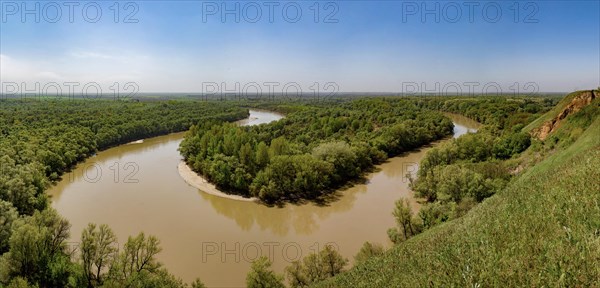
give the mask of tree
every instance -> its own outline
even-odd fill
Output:
[[[17,219],[18,215],[16,210],[11,203],[6,201],[0,200],[0,255],[8,251],[9,245],[9,239],[12,233],[12,226],[13,222]]]
[[[436,189],[438,185],[437,180],[433,171],[428,169],[426,173],[420,173],[421,175],[415,180],[410,179],[413,181],[409,184],[411,188],[415,191],[416,196],[423,198],[425,198],[427,202],[433,202],[437,200],[437,191]]]
[[[308,287],[311,282],[308,278],[305,271],[305,267],[303,266],[302,262],[298,261],[293,261],[290,266],[285,268],[285,274],[291,287],[295,288],[296,287]]]
[[[245,167],[251,168],[253,167],[254,157],[252,157],[253,151],[251,146],[250,143],[244,143],[246,144],[242,145],[239,151],[239,156],[240,162],[241,164],[247,166]]]
[[[266,167],[269,162],[269,154],[267,145],[263,142],[262,141],[257,145],[256,156],[256,164],[258,165],[259,169]]]
[[[499,139],[494,143],[493,150],[494,156],[500,159],[507,159],[511,157],[516,154],[520,153],[529,147],[531,143],[530,134],[522,132],[517,132],[506,135]]]
[[[193,283],[192,281],[191,288],[206,288],[206,287],[201,280],[197,278],[197,279],[193,280],[195,281]]]
[[[112,265],[118,250],[116,237],[112,230],[105,224],[101,225],[98,229],[95,224],[90,223],[86,229],[82,232],[80,250],[81,248],[81,258],[84,271],[84,275],[87,281],[88,287],[93,287],[100,286],[104,283],[102,274]]]
[[[240,128],[233,124],[216,121],[199,123],[191,129],[182,142],[180,148],[186,162],[225,192],[244,196],[253,195],[268,203],[309,199],[317,199],[325,193],[330,193],[391,156],[444,137],[452,132],[452,122],[441,113],[415,105],[413,100],[401,99],[363,99],[352,101],[344,101],[332,108],[317,104],[286,103],[275,106],[280,110],[288,111],[285,120],[249,127]],[[334,172],[322,171],[326,167],[323,163],[331,164]],[[305,158],[279,158],[284,156]],[[299,164],[289,163],[291,159]]]
[[[348,261],[334,249],[334,247],[330,245],[326,245],[320,252],[311,254],[302,259],[302,262],[294,261],[291,266],[285,267],[286,275],[291,287],[306,287],[312,284],[334,276],[342,272]]]
[[[27,280],[21,277],[17,277],[13,279],[12,279],[10,283],[7,287],[8,288],[28,288],[33,286],[30,286]]]
[[[319,257],[324,265],[324,271],[329,275],[327,276],[332,277],[343,271],[344,266],[348,263],[348,260],[346,259],[336,251],[332,245],[326,245],[323,250],[319,253]]]
[[[270,150],[270,156],[272,157],[280,155],[285,155],[289,154],[289,142],[283,137],[279,137],[277,138],[276,138],[271,141]]]
[[[129,237],[123,248],[123,249],[110,269],[109,274],[111,281],[115,281],[118,283],[126,283],[135,279],[138,277],[143,277],[148,274],[158,273],[162,265],[161,263],[156,260],[156,256],[161,250],[158,239],[153,236],[146,237],[143,232],[134,237]]]
[[[45,194],[43,192],[46,186],[46,180],[41,170],[44,168],[37,162],[24,164],[20,164],[8,155],[2,155],[0,158],[0,168],[2,173],[0,175],[0,199],[11,203],[21,215],[31,215],[36,210],[40,210],[46,207],[47,203]]]
[[[270,269],[271,263],[266,256],[262,256],[254,261],[251,266],[251,271],[247,275],[246,280],[246,284],[248,288],[281,288],[285,287],[283,283],[283,276],[279,275],[275,273]]]
[[[337,141],[335,142],[330,142],[324,143],[318,146],[312,151],[312,155],[318,159],[326,161],[333,164],[335,168],[335,177],[337,181],[340,181],[358,176],[360,170],[357,164],[357,158],[350,146],[345,142]]]
[[[388,230],[388,235],[393,243],[398,243],[418,234],[422,231],[422,224],[415,218],[413,218],[413,214],[408,200],[403,198],[395,202],[395,208],[392,214],[393,214],[396,220],[398,227],[396,228],[392,228]]]
[[[182,280],[169,273],[166,269],[161,268],[151,272],[144,269],[135,273],[126,279],[115,281],[111,279],[107,279],[106,283],[101,287],[106,288],[136,287],[134,288],[188,288],[189,286],[185,284]]]
[[[307,155],[277,156],[272,158],[269,166],[257,174],[250,187],[251,194],[268,203],[275,202],[286,198],[291,199],[298,198],[313,199],[319,196],[327,188],[330,183],[330,179],[334,169],[332,164],[315,158],[306,154]]]
[[[49,208],[41,212],[37,211],[31,216],[15,221],[14,225],[14,229],[9,241],[10,250],[7,254],[6,260],[10,269],[9,273],[11,277],[22,277],[30,283],[39,285],[43,287],[62,287],[66,285],[70,273],[71,267],[67,253],[66,241],[69,236],[70,225],[68,221],[59,216],[54,209]]]
[[[384,254],[385,250],[381,244],[373,244],[369,242],[365,242],[358,253],[357,254],[354,258],[355,260],[355,265],[358,265],[365,262],[369,259],[376,256],[380,256]]]

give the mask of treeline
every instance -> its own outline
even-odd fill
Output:
[[[169,273],[155,257],[161,251],[159,240],[152,236],[147,236],[141,233],[135,237],[130,237],[122,247],[118,247],[116,236],[107,225],[98,226],[91,224],[82,232],[80,244],[76,248],[68,245],[70,224],[51,208],[35,212],[32,216],[18,217],[15,210],[6,208],[8,202],[0,201],[3,216],[12,221],[12,234],[7,242],[11,250],[0,257],[0,287],[4,284],[8,287],[157,287],[179,288],[190,287]],[[204,287],[200,280],[197,280],[190,286],[194,288]]]
[[[291,111],[286,118],[272,123],[249,127],[240,127],[230,123],[204,122],[192,127],[181,144],[180,150],[189,166],[215,184],[224,191],[248,197],[253,196],[269,203],[288,200],[315,199],[359,176],[387,158],[400,154],[451,134],[453,125],[449,119],[441,114],[418,106],[410,99],[389,98],[377,98],[341,102],[298,105],[292,108],[286,103],[285,109]]]
[[[394,243],[401,242],[438,224],[460,217],[477,204],[504,188],[510,180],[513,173],[514,165],[509,159],[527,149],[533,143],[529,134],[521,131],[525,125],[550,109],[555,101],[547,98],[523,98],[487,97],[482,99],[471,98],[435,99],[423,102],[428,107],[437,107],[441,110],[458,113],[482,121],[486,124],[476,133],[467,134],[431,149],[421,161],[416,180],[411,178],[411,188],[415,191],[415,195],[426,200],[417,215],[413,215],[408,202],[401,200],[397,202],[393,214],[397,221],[398,226],[387,231],[389,236]]]
[[[252,288],[273,287],[271,288],[285,287],[284,279],[287,279],[288,287],[297,288],[311,287],[316,284],[331,278],[343,272],[344,272],[349,260],[345,258],[331,245],[326,245],[322,250],[311,254],[300,260],[294,261],[290,265],[286,267],[283,275],[275,273],[271,268],[271,263],[268,258],[263,256],[254,261],[246,278],[246,284],[248,288]],[[385,253],[385,249],[380,245],[365,242],[361,249],[354,257],[355,265],[363,263],[374,257],[380,256]]]
[[[0,106],[0,212],[0,286],[17,287],[123,287],[185,287],[183,283],[167,273],[154,259],[154,255],[160,251],[157,239],[141,235],[131,239],[123,246],[123,255],[106,252],[114,250],[108,227],[101,227],[101,231],[88,231],[89,238],[100,233],[98,245],[108,245],[106,250],[97,255],[81,255],[89,258],[72,258],[73,249],[67,245],[70,224],[50,208],[44,190],[54,181],[80,161],[102,149],[143,138],[186,130],[194,123],[205,121],[233,121],[248,117],[248,110],[235,107],[230,103],[213,103],[186,101],[130,102],[100,100],[1,100]],[[92,259],[104,263],[101,267],[91,267],[88,261]]]
[[[310,287],[309,286],[332,277],[344,271],[344,267],[348,264],[348,260],[338,253],[332,245],[326,245],[322,250],[317,253],[313,253],[305,257],[301,260],[293,261],[290,266],[286,267],[285,272],[283,276],[278,274],[271,270],[271,263],[267,257],[262,256],[252,263],[251,269],[246,278],[246,284],[248,288],[260,288],[264,287],[279,288],[284,288],[284,276],[288,279],[289,287],[296,288]]]
[[[421,105],[432,109],[459,114],[477,121],[495,130],[504,130],[509,129],[518,125],[524,125],[531,122],[555,106],[562,97],[524,97],[482,96],[476,97],[433,97],[419,101]]]

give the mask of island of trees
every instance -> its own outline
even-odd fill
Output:
[[[335,189],[348,183],[388,158],[450,135],[453,128],[452,122],[442,114],[427,108],[410,99],[384,98],[326,103],[271,105],[270,109],[289,111],[281,121],[250,127],[241,127],[233,124],[207,120],[192,127],[181,144],[180,150],[188,165],[224,191],[248,197],[256,197],[267,203],[313,199],[321,199]]]

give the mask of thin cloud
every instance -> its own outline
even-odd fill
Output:
[[[94,52],[72,52],[69,54],[73,57],[78,58],[82,58],[101,59],[109,59],[114,60],[119,58],[110,55]]]

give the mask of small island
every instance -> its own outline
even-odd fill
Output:
[[[412,99],[381,99],[364,99],[335,103],[289,104],[282,106],[272,105],[266,109],[288,112],[284,119],[266,124],[251,126],[240,126],[232,123],[213,121],[203,122],[193,126],[180,145],[180,151],[190,169],[200,175],[193,182],[186,168],[179,167],[180,173],[189,184],[214,195],[226,194],[240,196],[250,200],[254,198],[268,204],[323,199],[337,189],[355,181],[386,159],[414,149],[450,135],[453,130],[453,123],[440,112],[420,105]]]

